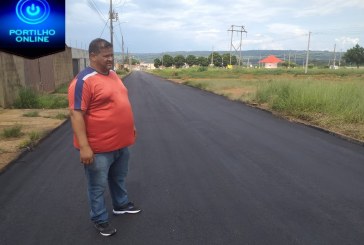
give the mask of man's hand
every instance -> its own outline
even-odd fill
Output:
[[[92,163],[94,158],[94,154],[90,146],[86,146],[84,147],[80,147],[80,162],[83,164],[87,165]]]
[[[84,117],[85,112],[78,110],[70,110],[70,116],[72,124],[72,127],[78,142],[80,149],[80,162],[87,165],[92,163],[94,158],[94,154],[90,146],[89,145],[86,132],[86,128],[85,124]]]

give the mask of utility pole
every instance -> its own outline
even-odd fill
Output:
[[[127,47],[127,53],[126,57],[128,64],[128,68],[130,72],[131,70],[131,68],[129,62],[129,52]],[[163,64],[163,57],[162,59],[162,66]]]
[[[212,47],[211,60],[211,67],[213,64],[213,57],[214,51],[214,47]]]
[[[113,42],[113,33],[114,35],[113,26],[113,22],[114,18],[116,21],[118,18],[118,14],[114,12],[112,4],[112,0],[110,0],[110,8],[109,12],[110,26],[110,42],[114,47]],[[113,58],[112,65],[112,69],[114,69],[114,60]]]
[[[297,59],[296,61],[297,55],[295,50],[294,57],[294,63],[297,64]]]
[[[336,63],[336,44],[335,42],[334,49],[334,56],[333,65],[333,69],[335,69]]]
[[[122,67],[124,67],[125,61],[124,45],[124,43],[123,34],[122,37]]]
[[[260,54],[260,58],[258,64],[259,62],[259,68],[261,68],[261,65],[260,60],[262,59],[261,55],[261,51]]]
[[[112,0],[110,0],[110,8],[109,12],[110,28],[110,41],[112,45],[113,43],[113,11],[112,4]]]
[[[341,61],[342,49],[340,51],[339,62],[338,66],[339,64],[339,68],[341,65]]]
[[[288,68],[290,68],[291,58],[291,52],[289,52],[289,59],[288,64]]]
[[[110,8],[109,12],[110,26],[110,42],[113,46],[113,15],[112,0],[110,0]],[[114,69],[114,60],[113,58],[112,65],[112,69]]]
[[[308,40],[308,44],[306,58],[305,71],[305,75],[307,73],[308,65],[309,54],[310,40],[311,32],[309,32]]]
[[[230,52],[230,60],[229,64],[231,65],[231,61],[232,59],[231,54],[232,48],[234,48],[236,52],[240,52],[239,66],[240,66],[240,62],[242,62],[242,53],[241,49],[242,43],[242,34],[243,32],[247,33],[244,26],[231,25],[231,29],[227,31],[231,32]],[[233,43],[233,33],[235,32],[240,33],[240,42],[238,48],[235,47]],[[239,29],[234,29],[235,27]]]

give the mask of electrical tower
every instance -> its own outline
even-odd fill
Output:
[[[247,31],[246,31],[244,26],[231,25],[231,29],[227,31],[231,32],[230,52],[230,60],[229,64],[231,65],[232,49],[234,48],[235,52],[239,53],[239,66],[242,65],[242,48],[241,50],[242,44],[242,34],[243,32],[247,34]],[[240,41],[238,47],[235,47],[235,45],[233,43],[233,32],[240,33]]]

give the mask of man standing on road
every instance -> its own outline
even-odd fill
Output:
[[[133,203],[129,201],[125,184],[126,178],[128,172],[129,152],[127,147],[134,143],[136,135],[132,110],[127,90],[118,76],[112,69],[113,59],[113,49],[112,44],[105,40],[99,38],[92,41],[89,46],[90,66],[81,71],[72,81],[69,87],[68,94],[70,114],[74,136],[74,146],[79,150],[81,162],[84,166],[88,187],[88,196],[90,208],[90,217],[96,229],[104,236],[109,236],[116,233],[116,229],[110,225],[104,198],[104,193],[108,184],[112,201],[114,214],[137,213],[142,211],[135,207]]]

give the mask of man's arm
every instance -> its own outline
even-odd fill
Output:
[[[72,110],[71,108],[70,112],[70,116],[73,130],[79,144],[80,148],[80,159],[81,163],[86,164],[91,164],[93,161],[94,155],[87,138],[86,129],[84,118],[84,112],[79,110]]]

